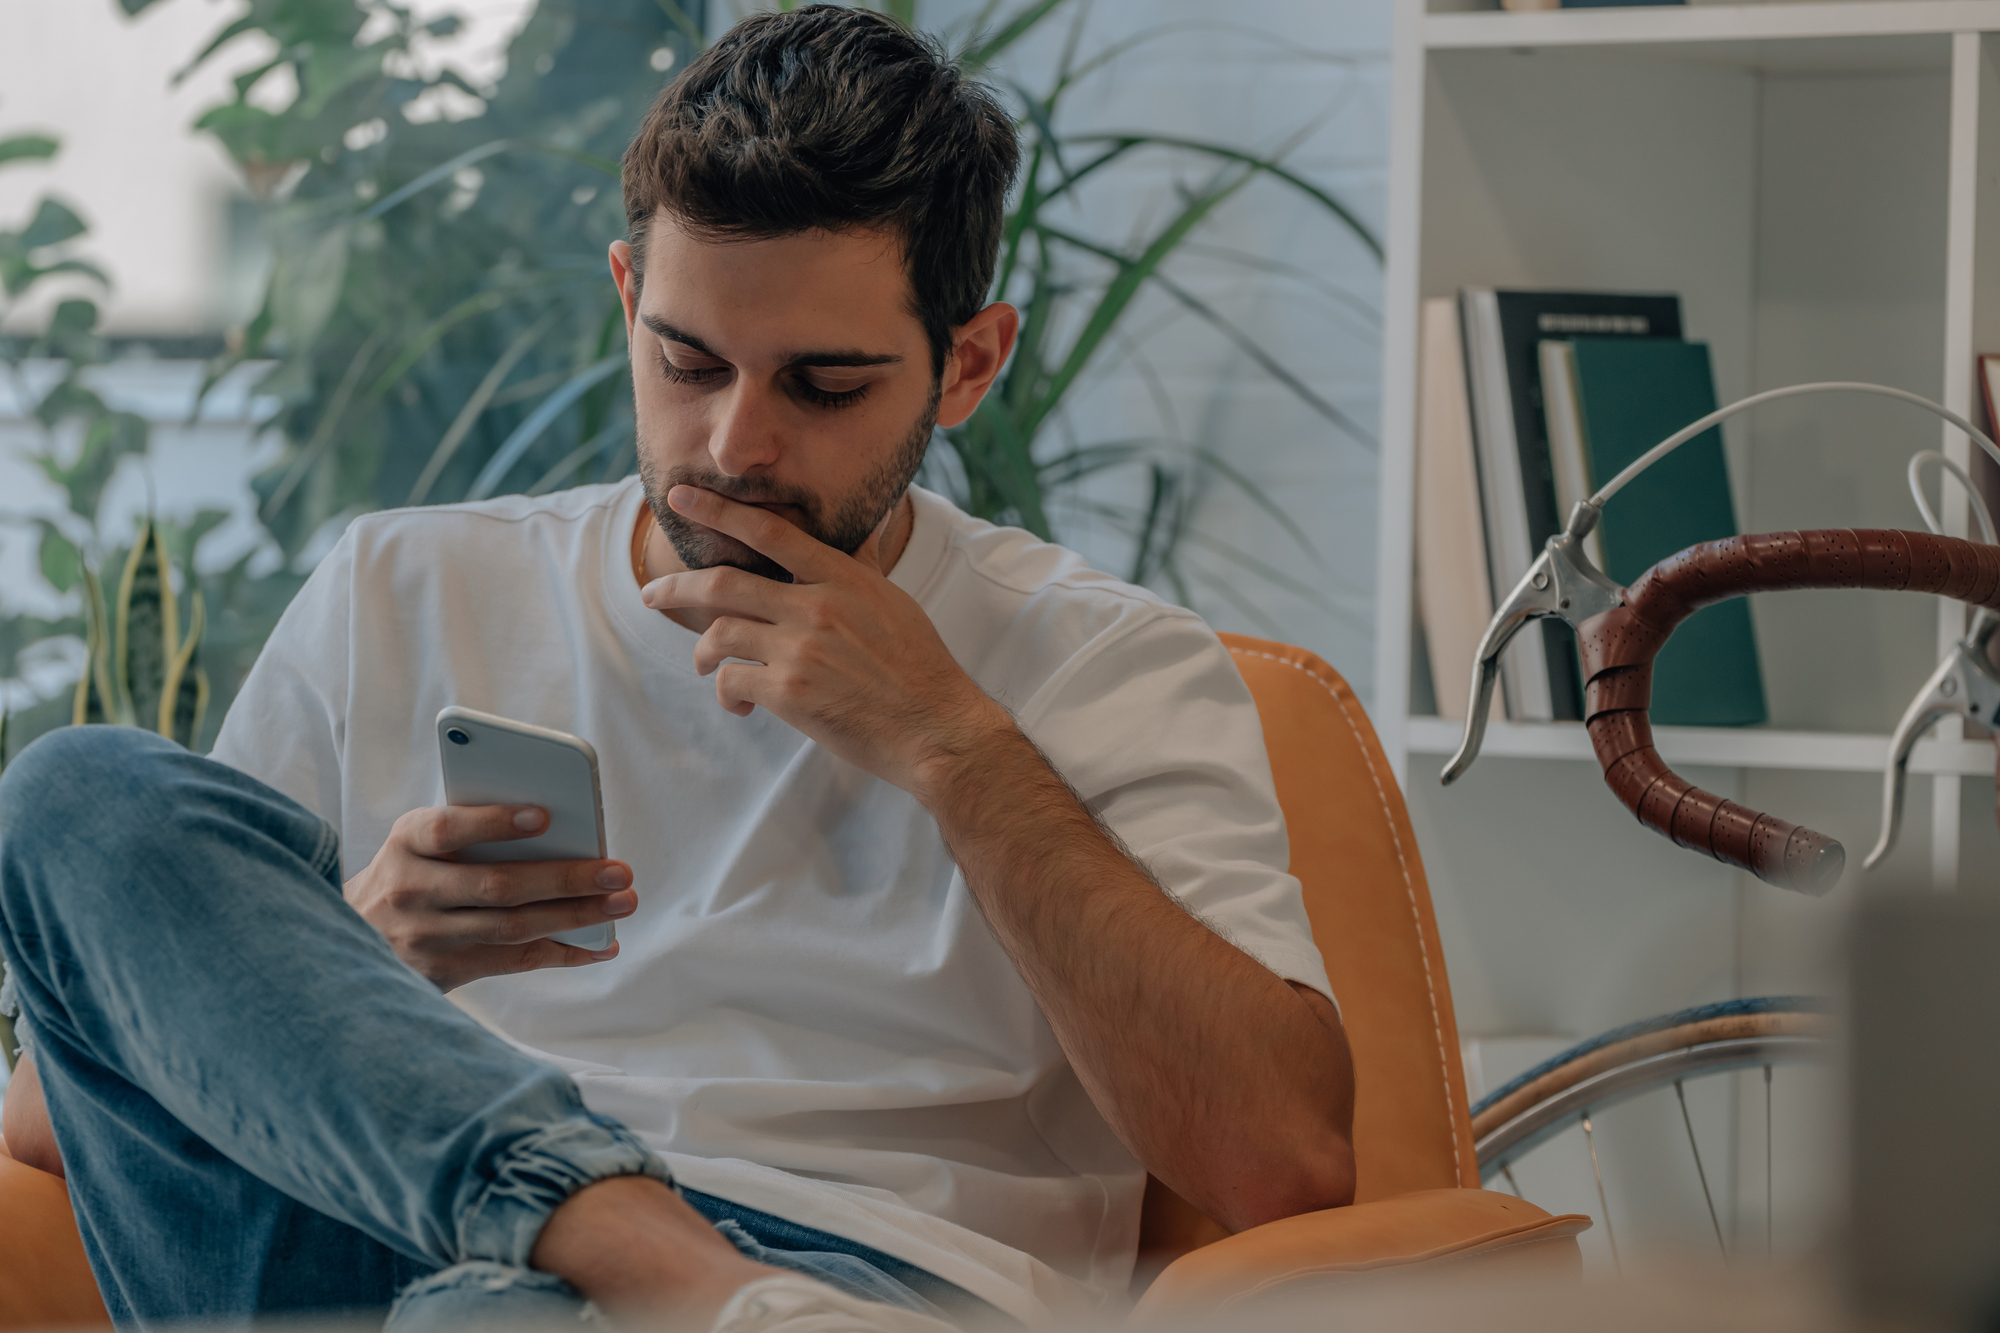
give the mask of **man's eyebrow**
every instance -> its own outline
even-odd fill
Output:
[[[722,359],[698,336],[677,328],[655,314],[640,314],[640,322],[662,339],[684,345],[704,355]]]
[[[857,350],[826,350],[793,353],[782,359],[785,368],[852,368],[897,365],[905,360],[901,355],[862,352]]]
[[[781,359],[785,369],[816,368],[860,368],[901,364],[904,359],[900,354],[874,353],[851,349],[826,349],[791,353]],[[683,345],[705,356],[724,360],[698,336],[672,325],[658,315],[642,314],[639,318],[644,325],[662,339]]]

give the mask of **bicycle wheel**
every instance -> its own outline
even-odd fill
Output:
[[[1739,999],[1682,1010],[1613,1029],[1564,1051],[1503,1085],[1472,1107],[1472,1129],[1482,1182],[1504,1173],[1512,1183],[1510,1165],[1557,1134],[1579,1126],[1584,1132],[1615,1263],[1618,1256],[1591,1123],[1592,1113],[1672,1085],[1681,1104],[1681,1113],[1719,1246],[1723,1233],[1680,1085],[1688,1080],[1738,1069],[1762,1067],[1766,1072],[1767,1126],[1770,1070],[1775,1065],[1823,1061],[1830,1051],[1830,1023],[1824,1003],[1810,997],[1782,996]]]

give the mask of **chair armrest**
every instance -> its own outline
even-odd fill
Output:
[[[64,1180],[0,1155],[0,1330],[78,1326],[108,1326],[110,1322],[86,1258]]]
[[[1592,1225],[1587,1215],[1553,1216],[1516,1196],[1483,1190],[1448,1188],[1423,1191],[1289,1218],[1247,1230],[1191,1252],[1167,1267],[1136,1305],[1131,1318],[1184,1317],[1194,1309],[1219,1310],[1274,1296],[1296,1296],[1304,1288],[1423,1265],[1460,1264],[1576,1275],[1581,1271],[1581,1254],[1574,1237]]]

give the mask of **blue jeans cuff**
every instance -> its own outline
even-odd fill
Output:
[[[551,1212],[574,1193],[597,1180],[624,1175],[641,1175],[674,1184],[665,1164],[625,1127],[606,1117],[587,1112],[515,1140],[497,1161],[493,1180],[459,1216],[457,1249],[464,1260],[483,1260],[526,1269],[531,1251]]]

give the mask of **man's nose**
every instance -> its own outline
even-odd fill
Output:
[[[725,475],[739,476],[776,461],[781,452],[780,415],[770,387],[748,383],[744,377],[740,377],[723,393],[719,413],[711,428],[709,451],[716,468]]]

